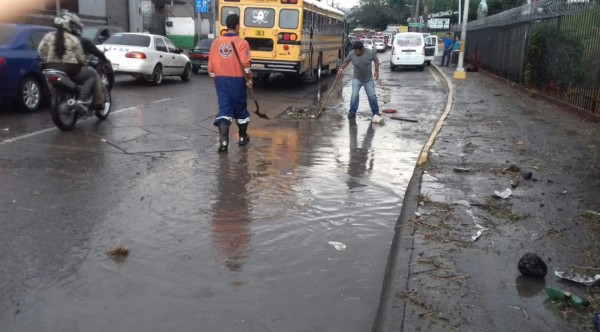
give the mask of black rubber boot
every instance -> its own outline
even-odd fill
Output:
[[[245,124],[238,124],[239,132],[239,140],[238,144],[241,146],[248,144],[250,140],[250,138],[247,133],[248,123],[243,123]]]
[[[226,122],[221,122],[218,124],[219,134],[219,147],[218,152],[227,152],[228,145],[229,141],[229,126],[231,125]]]

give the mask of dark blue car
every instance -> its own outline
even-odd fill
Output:
[[[38,110],[40,108],[46,90],[44,80],[41,69],[41,60],[36,49],[44,36],[49,32],[54,31],[54,29],[49,27],[20,24],[0,24],[0,98],[4,101],[16,102],[18,106],[21,110],[30,112]]]

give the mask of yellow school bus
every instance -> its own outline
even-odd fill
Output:
[[[240,18],[240,37],[244,38],[250,45],[253,71],[260,77],[265,77],[272,73],[280,73],[293,75],[305,79],[320,79],[323,70],[336,71],[342,59],[345,29],[345,13],[316,0],[219,0],[217,6],[217,25],[219,33],[224,34],[227,30],[225,22],[227,16],[231,14],[238,14]]]

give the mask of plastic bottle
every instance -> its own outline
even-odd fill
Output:
[[[549,287],[546,287],[544,290],[551,300],[564,301],[568,302],[572,306],[576,308],[581,308],[590,304],[587,300],[579,297],[568,292],[567,292]]]

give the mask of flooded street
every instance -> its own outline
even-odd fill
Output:
[[[385,267],[404,194],[420,151],[444,105],[446,93],[443,83],[430,70],[390,72],[388,51],[382,58],[382,78],[376,87],[381,108],[398,109],[397,116],[415,119],[417,123],[397,121],[385,116],[385,125],[371,124],[366,95],[361,91],[361,105],[355,122],[346,118],[351,90],[349,75],[339,81],[320,120],[294,120],[276,116],[291,106],[309,106],[331,89],[333,77],[320,84],[291,84],[276,77],[256,89],[262,108],[273,120],[252,120],[249,132],[252,141],[246,148],[231,144],[228,155],[217,155],[217,135],[209,117],[217,109],[214,88],[205,75],[195,75],[189,85],[174,80],[161,87],[140,86],[127,79],[118,82],[114,94],[120,110],[105,122],[87,121],[68,133],[36,127],[0,141],[0,208],[0,314],[0,331],[370,331],[377,311]],[[130,250],[129,256],[119,263],[110,259],[105,252],[119,244]]]

